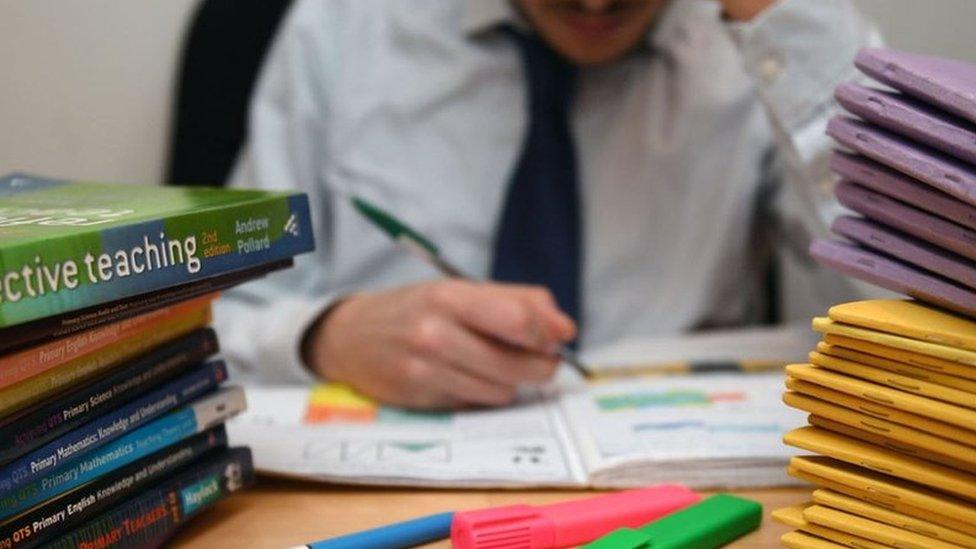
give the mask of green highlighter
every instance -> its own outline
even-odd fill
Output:
[[[585,546],[586,549],[709,549],[721,547],[758,528],[762,518],[762,506],[756,502],[728,494],[719,494],[636,529],[622,528],[614,531]]]

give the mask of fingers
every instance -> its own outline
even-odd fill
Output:
[[[497,406],[512,403],[520,383],[545,381],[554,373],[557,362],[553,355],[556,347],[575,336],[575,324],[559,310],[550,292],[534,287],[454,281],[440,281],[378,293],[352,295],[333,309],[317,328],[308,344],[308,356],[316,371],[332,380],[347,383],[365,394],[394,405],[423,409],[439,409],[472,406]]]
[[[456,405],[453,407],[480,406],[502,406],[510,404],[515,400],[517,391],[516,386],[509,386],[491,382],[454,368],[444,368],[442,372],[438,372],[437,378],[438,382],[437,387],[451,400],[462,405]]]
[[[570,341],[576,337],[577,330],[574,320],[563,312],[557,303],[551,291],[543,287],[537,286],[516,286],[511,290],[523,295],[523,299],[534,312],[544,323],[549,335],[562,343]]]
[[[446,409],[473,406],[499,406],[510,404],[516,396],[516,388],[489,381],[442,363],[419,357],[406,358],[397,368],[403,379],[385,400],[390,403],[411,408],[426,409]]]
[[[513,387],[521,383],[535,383],[547,380],[552,376],[558,363],[554,356],[520,349],[473,331],[451,318],[437,317],[428,317],[417,325],[412,349],[420,356],[432,357],[452,368],[473,375],[490,382]]]
[[[559,309],[550,292],[544,288],[488,283],[475,283],[463,281],[450,281],[431,286],[429,296],[433,306],[446,312],[471,329],[523,348],[545,354],[552,353],[557,346],[575,338],[576,329],[574,322]]]

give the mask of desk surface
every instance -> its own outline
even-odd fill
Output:
[[[223,547],[286,548],[325,538],[437,512],[519,503],[541,504],[585,496],[588,492],[568,491],[442,491],[399,489],[354,488],[268,479],[261,479],[256,487],[221,502],[213,509],[191,522],[175,541],[177,546],[186,548]],[[762,502],[766,514],[760,530],[739,541],[734,547],[763,548],[779,547],[778,538],[789,529],[772,521],[769,516],[771,510],[805,501],[809,498],[810,490],[795,488],[736,492],[740,495]],[[443,542],[429,547],[449,547],[449,543]]]

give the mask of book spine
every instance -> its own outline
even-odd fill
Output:
[[[155,326],[154,329],[135,338],[130,338],[104,349],[97,353],[48,371],[0,391],[0,417],[37,402],[55,393],[91,379],[97,375],[115,367],[136,356],[166,342],[208,325],[211,319],[210,306],[205,306]]]
[[[114,343],[134,337],[151,330],[159,324],[186,312],[203,306],[213,300],[214,296],[206,296],[76,335],[61,339],[0,358],[0,388],[4,388],[54,368],[86,357]]]
[[[199,514],[230,494],[253,483],[253,464],[250,451],[245,448],[233,448],[197,465],[178,478],[160,485],[98,517],[84,526],[56,540],[49,545],[52,549],[91,549],[112,547],[118,549],[153,547],[163,544],[173,536],[185,522]]]
[[[294,261],[288,259],[215,277],[128,298],[117,300],[87,308],[14,326],[0,330],[0,356],[48,340],[64,337],[143,314],[180,302],[227,289],[264,276],[269,273],[291,267]]]
[[[221,390],[211,396],[206,397],[185,408],[172,412],[146,425],[89,453],[75,461],[58,468],[27,484],[14,489],[10,494],[0,498],[0,520],[22,512],[48,499],[55,497],[202,431],[219,424],[245,409],[244,392],[238,387]]]
[[[55,469],[66,465],[86,455],[90,452],[191,401],[216,389],[227,377],[226,368],[222,362],[214,362],[187,373],[99,418],[52,441],[31,452],[0,469],[0,497],[7,495],[15,488],[42,476]]]
[[[26,241],[0,249],[0,260],[11,280],[0,279],[7,287],[0,297],[0,327],[5,327],[216,276],[242,269],[289,258],[315,249],[307,197],[303,195],[261,197],[104,229],[88,226],[40,242]],[[35,289],[26,286],[36,278],[41,280]],[[34,277],[21,279],[20,270]],[[45,273],[52,275],[50,281],[43,277]]]
[[[188,370],[190,366],[200,363],[218,351],[216,334],[210,328],[196,331],[173,342],[162,346],[139,358],[111,374],[79,389],[59,396],[52,402],[43,402],[0,421],[0,465],[5,464],[98,417],[115,409],[132,399]]]
[[[105,476],[76,490],[49,501],[30,511],[12,519],[0,526],[0,549],[28,549],[35,547],[84,524],[93,517],[124,500],[132,498],[154,484],[170,477],[179,470],[210,452],[227,446],[226,432],[223,426],[219,426],[168,447]]]

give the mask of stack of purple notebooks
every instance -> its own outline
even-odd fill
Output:
[[[823,264],[854,277],[969,316],[976,316],[976,64],[881,49],[864,49],[856,56],[855,65],[865,74],[897,92],[849,83],[840,85],[835,92],[836,99],[849,112],[832,118],[826,132],[850,152],[834,151],[830,168],[841,177],[835,196],[847,208],[858,214],[839,217],[831,230],[845,241],[817,240],[811,246],[811,254]]]

